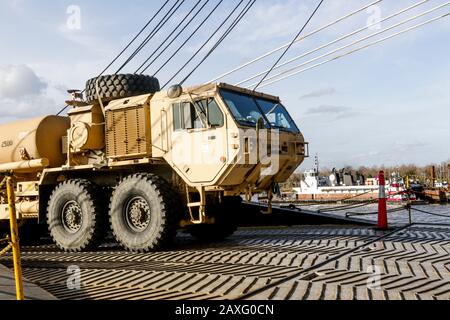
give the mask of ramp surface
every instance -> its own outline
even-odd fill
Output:
[[[146,254],[136,254],[125,252],[113,244],[101,248],[98,252],[82,253],[62,253],[52,246],[29,247],[23,249],[24,276],[61,299],[120,300],[183,300],[226,299],[333,300],[340,299],[385,300],[450,299],[450,227],[415,225],[402,230],[381,232],[366,226],[317,226],[248,228],[240,230],[227,241],[208,245],[196,243],[189,235],[179,235],[177,244],[171,250]],[[67,267],[76,266],[81,269],[81,288],[72,290],[67,289]]]

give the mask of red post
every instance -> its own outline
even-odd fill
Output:
[[[387,206],[387,203],[385,187],[386,184],[384,171],[379,172],[379,191],[378,212],[378,228],[383,230],[387,230],[388,228]]]

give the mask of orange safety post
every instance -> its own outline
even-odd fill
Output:
[[[385,178],[385,174],[382,170],[379,174],[379,190],[378,211],[378,228],[382,230],[387,230],[388,228],[387,206],[387,203],[385,187],[386,183]]]

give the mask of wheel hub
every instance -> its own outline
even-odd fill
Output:
[[[62,211],[62,223],[65,229],[69,231],[71,233],[75,233],[79,231],[81,229],[83,220],[82,214],[82,210],[78,203],[75,201],[69,201],[64,207]]]
[[[141,232],[147,229],[150,224],[150,207],[148,203],[144,198],[140,197],[136,197],[128,201],[125,214],[127,223],[130,228],[137,232]]]

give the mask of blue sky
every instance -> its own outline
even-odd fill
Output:
[[[405,163],[425,164],[450,160],[450,58],[450,21],[448,17],[437,22],[342,59],[325,65],[265,88],[266,92],[280,96],[311,144],[311,153],[319,155],[322,165],[332,167],[347,165],[399,165]],[[78,0],[0,0],[1,39],[0,62],[0,122],[57,112],[66,97],[65,90],[72,88],[83,88],[85,81],[100,72],[162,4],[163,0],[96,1]],[[309,0],[257,0],[256,4],[235,31],[191,78],[189,84],[202,83],[291,40],[319,1]],[[287,58],[299,55],[366,25],[371,13],[363,12],[295,45],[289,53]],[[165,82],[202,43],[238,1],[225,0],[220,9],[158,77]],[[343,0],[327,0],[305,31],[307,33],[373,1]],[[125,71],[130,72],[149,55],[197,0],[187,0],[175,17]],[[420,0],[383,0],[377,5],[383,18]],[[268,67],[277,55],[223,80],[233,84]],[[431,0],[413,10],[382,24],[383,28],[447,2],[443,0]],[[75,5],[81,9],[81,30],[72,30],[67,27],[67,7]],[[450,5],[389,32],[385,36],[450,11]],[[377,31],[364,32],[320,52],[316,56]],[[204,11],[207,12],[219,0],[211,0]],[[308,160],[303,169],[313,164]],[[193,30],[195,23],[186,33]]]

